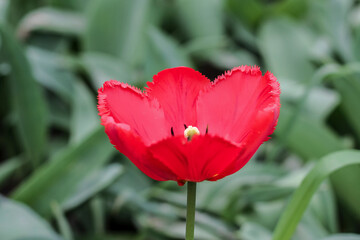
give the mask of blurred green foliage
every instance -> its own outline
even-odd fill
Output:
[[[355,0],[242,0],[0,0],[0,169],[0,240],[31,239],[58,240],[87,239],[91,240],[136,239],[184,239],[186,192],[174,182],[155,182],[144,175],[111,146],[99,122],[96,109],[96,91],[105,80],[114,79],[141,87],[162,69],[177,66],[193,67],[212,79],[226,70],[241,65],[259,65],[263,71],[271,70],[281,83],[282,95],[282,107],[278,126],[271,140],[264,144],[246,167],[237,173],[217,182],[203,182],[198,185],[195,239],[224,239],[265,240],[270,239],[319,240],[360,240],[360,148],[360,2]]]

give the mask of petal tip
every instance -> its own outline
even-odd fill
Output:
[[[273,95],[275,95],[279,96],[281,93],[280,85],[279,82],[278,82],[276,77],[269,71],[267,71],[264,76],[264,77],[268,78],[269,84],[270,85],[272,89],[270,93]]]
[[[240,72],[251,75],[260,75],[262,74],[260,69],[261,68],[255,65],[253,66],[244,65],[240,65],[242,66],[235,67],[232,69],[219,76],[215,79],[214,83],[216,82],[224,79],[231,76],[233,73]]]
[[[105,82],[104,82],[103,86],[98,89],[98,97],[97,95],[98,103],[97,108],[99,113],[98,114],[101,118],[101,124],[104,125],[107,120],[108,117],[112,117],[110,109],[107,100],[107,96],[106,91],[114,89],[118,87],[121,88],[131,90],[140,95],[140,96],[144,96],[141,90],[137,88],[126,83],[124,83],[114,80],[109,80]]]
[[[162,81],[164,76],[166,76],[166,74],[172,74],[181,76],[182,75],[189,75],[196,74],[192,76],[194,76],[199,79],[205,79],[209,82],[211,81],[204,75],[198,71],[197,71],[192,68],[184,66],[178,66],[180,67],[168,68],[163,70],[159,72],[153,76],[153,80],[152,82],[148,82],[146,83],[147,87],[145,87],[147,93],[150,93],[152,89],[155,85],[157,85]]]
[[[272,103],[265,109],[274,109],[274,111],[277,111],[276,118],[278,117],[280,106],[280,93],[281,95],[280,83],[278,82],[276,77],[269,71],[267,71],[264,76],[264,78],[271,90],[269,92],[270,95],[273,100]]]
[[[97,95],[98,103],[97,108],[99,113],[98,114],[101,118],[101,124],[105,126],[105,124],[108,120],[108,117],[111,116],[111,113],[107,102],[106,90],[109,89],[115,88],[116,86],[120,86],[123,84],[122,83],[115,80],[109,80],[105,82],[104,82],[103,86],[98,89],[98,97]]]

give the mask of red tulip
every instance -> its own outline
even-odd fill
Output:
[[[198,72],[188,67],[179,67],[164,70],[155,75],[152,82],[147,82],[148,86],[144,92],[127,84],[112,80],[105,82],[102,88],[98,89],[98,108],[101,121],[111,142],[117,149],[131,160],[140,170],[153,179],[161,181],[172,180],[177,181],[179,185],[183,185],[186,181],[198,182],[206,180],[214,181],[236,172],[246,164],[263,142],[269,139],[269,135],[274,131],[279,116],[280,104],[279,96],[280,92],[279,84],[274,76],[268,71],[263,77],[259,67],[242,66],[233,69],[220,76],[213,82]]]

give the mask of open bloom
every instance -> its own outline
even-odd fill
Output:
[[[205,180],[214,181],[236,172],[246,164],[263,142],[267,140],[274,130],[279,116],[280,102],[279,98],[280,92],[279,84],[274,76],[268,71],[263,77],[259,67],[242,66],[233,69],[220,76],[213,82],[198,72],[188,67],[179,67],[164,70],[155,75],[152,82],[147,82],[148,86],[144,92],[127,84],[112,80],[105,82],[102,88],[98,89],[98,108],[101,121],[111,142],[117,149],[131,160],[140,170],[153,179],[161,181],[170,180],[177,181],[179,185],[183,185],[186,181],[200,182]]]

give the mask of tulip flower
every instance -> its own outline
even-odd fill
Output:
[[[114,147],[126,156],[144,173],[151,178],[160,181],[172,180],[183,186],[188,181],[188,194],[192,199],[195,195],[196,182],[218,180],[236,172],[245,165],[264,141],[268,140],[275,128],[278,119],[280,107],[280,91],[279,84],[273,74],[266,72],[263,77],[259,67],[241,66],[233,69],[220,76],[212,82],[200,73],[188,67],[180,67],[163,70],[153,77],[153,82],[147,82],[147,88],[143,91],[127,84],[112,80],[105,82],[98,92],[98,110],[107,135]]]

